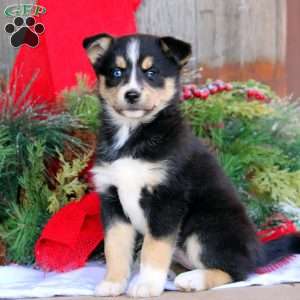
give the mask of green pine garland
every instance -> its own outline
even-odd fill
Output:
[[[88,86],[88,77],[82,74],[77,74],[77,86],[73,87],[72,89],[68,89],[63,92],[62,96],[65,102],[67,109],[70,113],[72,115],[81,121],[91,132],[96,133],[100,125],[100,117],[101,108],[98,97],[94,94],[93,90]]]
[[[54,197],[59,203],[59,207],[73,199],[79,199],[87,187],[79,178],[79,172],[87,166],[89,148],[79,139],[72,134],[78,130],[84,130],[88,129],[79,119],[68,112],[33,103],[26,95],[27,88],[25,92],[18,100],[13,100],[13,96],[8,91],[0,94],[1,105],[0,120],[0,239],[4,241],[7,249],[8,260],[18,263],[27,264],[34,262],[34,245],[41,232],[43,227],[53,212],[48,209]],[[60,161],[60,168],[65,172],[58,172],[58,181],[50,177],[53,171],[49,172],[48,168],[54,160]],[[75,157],[73,162],[67,162],[62,157],[62,153],[67,149],[71,150]]]
[[[249,214],[256,224],[261,224],[266,218],[279,209],[278,203],[289,200],[300,206],[300,107],[299,103],[280,100],[269,87],[252,80],[246,83],[234,82],[232,91],[219,93],[211,96],[205,101],[194,98],[183,102],[182,108],[196,135],[204,139],[215,152],[226,173],[233,181],[240,193],[242,199],[248,208]],[[254,88],[262,92],[270,102],[254,101],[247,101],[247,88]]]
[[[87,183],[83,182],[79,179],[79,175],[86,167],[91,157],[91,153],[82,156],[74,159],[72,162],[67,162],[64,158],[63,154],[58,153],[59,160],[61,164],[61,168],[57,173],[54,179],[56,188],[52,192],[48,199],[48,211],[52,214],[56,212],[67,203],[72,200],[80,199],[84,195],[87,190]]]
[[[0,179],[0,201],[17,201],[20,192],[18,179],[23,173],[24,167],[28,165],[29,161],[28,146],[37,141],[43,140],[45,143],[45,154],[48,158],[55,157],[57,148],[61,150],[68,145],[76,152],[80,153],[84,149],[84,145],[79,139],[72,136],[71,132],[76,129],[84,127],[77,119],[67,112],[62,112],[54,108],[50,109],[44,105],[38,104],[34,105],[28,100],[24,100],[24,95],[15,101],[9,93],[3,93],[0,98],[1,99],[0,122],[0,148],[6,148],[5,152],[1,150],[0,159],[1,174]]]
[[[28,163],[22,176],[17,179],[24,192],[20,200],[21,204],[14,201],[9,202],[7,209],[6,208],[7,217],[4,223],[0,227],[0,236],[5,242],[7,246],[8,259],[15,262],[26,264],[34,262],[33,250],[35,242],[39,236],[42,229],[42,226],[49,217],[49,215],[46,208],[47,200],[50,195],[50,191],[48,188],[45,177],[45,172],[46,172],[44,163],[45,143],[40,141],[38,141],[28,145]]]

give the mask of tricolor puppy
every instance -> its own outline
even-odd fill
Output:
[[[263,246],[257,240],[255,231],[230,181],[224,174],[213,155],[209,152],[200,140],[194,136],[182,117],[179,107],[180,81],[180,71],[191,55],[191,45],[171,37],[159,37],[147,35],[134,35],[115,38],[106,34],[100,34],[84,40],[84,46],[99,80],[98,90],[103,109],[102,118],[102,125],[99,135],[96,164],[93,170],[95,185],[102,198],[102,211],[105,230],[105,252],[107,263],[107,273],[105,279],[97,287],[96,294],[102,296],[116,296],[125,292],[134,297],[146,297],[157,296],[162,293],[172,258],[177,257],[192,270],[178,275],[175,280],[176,286],[183,291],[196,291],[208,289],[234,281],[242,280],[256,268],[293,252],[300,252],[300,238],[295,235],[286,237]],[[141,257],[140,272],[137,281],[127,287],[132,261],[134,243],[137,231],[144,236]]]

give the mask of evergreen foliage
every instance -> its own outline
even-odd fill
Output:
[[[70,162],[65,161],[64,156],[60,153],[58,153],[59,160],[61,164],[61,168],[57,173],[55,177],[55,185],[56,187],[48,199],[48,211],[52,214],[56,212],[67,203],[72,200],[80,199],[84,195],[88,188],[87,183],[81,181],[79,177],[80,173],[85,169],[90,159],[91,154],[87,154],[82,157],[77,158]]]
[[[66,107],[70,114],[74,116],[81,121],[81,123],[87,127],[91,131],[95,133],[100,125],[100,117],[101,107],[99,102],[99,98],[95,95],[94,91],[88,86],[88,79],[86,75],[78,74],[77,77],[77,86],[69,90],[65,90],[62,94]]]
[[[300,109],[300,103],[281,100],[271,91],[269,87],[251,80],[245,83],[233,82],[233,90],[210,95],[207,100],[201,100],[194,98],[183,102],[182,108],[196,135],[204,139],[214,151],[228,176],[232,179],[249,211],[251,217],[259,226],[270,214],[279,209],[278,202],[291,201],[297,205],[300,205]],[[249,99],[246,91],[253,88],[265,94],[265,101]]]
[[[0,240],[3,240],[6,246],[8,259],[13,262],[25,264],[34,262],[34,245],[40,234],[44,225],[54,211],[49,210],[49,205],[54,197],[59,203],[59,207],[73,199],[78,199],[86,189],[86,183],[80,182],[79,173],[87,164],[89,156],[87,153],[88,149],[82,141],[72,134],[78,130],[85,130],[86,126],[77,118],[68,112],[53,106],[47,106],[43,104],[37,104],[26,96],[28,89],[16,100],[9,91],[5,91],[0,94]],[[53,170],[49,170],[49,165],[59,160],[61,164],[56,178],[51,178]],[[74,161],[70,162],[64,161],[62,153],[67,149],[73,152]]]

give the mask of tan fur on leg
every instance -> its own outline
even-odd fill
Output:
[[[150,234],[146,234],[144,240],[141,256],[141,263],[144,265],[149,265],[154,268],[163,271],[168,270],[170,264],[173,251],[173,243],[171,239],[157,239],[153,238]]]
[[[127,281],[130,274],[130,268],[132,260],[133,249],[135,238],[135,231],[131,224],[123,223],[119,222],[111,225],[111,227],[107,230],[105,238],[105,252],[107,267],[107,272],[104,280],[97,286],[95,291],[96,295],[103,296],[116,296],[122,294],[125,290],[127,286]]]
[[[226,284],[232,282],[232,280],[231,276],[227,273],[221,270],[217,269],[207,269],[209,270],[205,270],[205,273],[206,289],[209,289]]]
[[[133,246],[134,246],[135,232],[132,225],[124,223],[117,223],[107,230],[105,237],[105,254],[107,266],[107,273],[105,279],[113,282],[122,280],[129,276],[130,268],[132,262]]]
[[[141,256],[141,267],[139,276],[136,282],[129,287],[128,294],[134,297],[150,297],[159,296],[163,291],[166,279],[172,256],[173,252],[173,239],[157,239],[153,237],[149,234],[145,234],[144,241]]]
[[[180,274],[175,278],[175,284],[178,289],[185,291],[197,291],[210,289],[219,286],[232,282],[231,276],[227,273],[221,270],[217,269],[198,269]]]

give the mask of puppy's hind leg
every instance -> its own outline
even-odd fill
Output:
[[[197,291],[210,289],[225,284],[232,282],[231,276],[227,273],[221,270],[217,269],[198,269],[186,272],[185,272],[178,275],[175,279],[175,285],[179,290],[188,292],[193,291]]]
[[[186,291],[197,291],[209,289],[218,286],[231,282],[232,282],[231,276],[227,273],[221,270],[217,269],[209,269],[204,266],[201,261],[201,257],[202,247],[199,239],[196,234],[191,234],[186,240],[184,244],[185,254],[190,265],[195,269],[191,271],[185,272],[178,275],[175,279],[175,285],[179,290]]]

